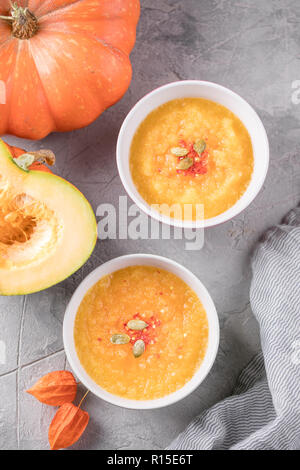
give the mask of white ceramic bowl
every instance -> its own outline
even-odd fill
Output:
[[[192,80],[190,81],[179,81],[165,85],[149,93],[138,102],[129,113],[124,121],[119,134],[117,145],[117,161],[120,178],[128,194],[138,207],[148,215],[166,224],[186,228],[197,228],[214,226],[229,220],[245,209],[253,200],[261,189],[267,173],[269,162],[269,146],[266,131],[259,117],[252,107],[242,98],[237,94],[226,88],[215,83]],[[132,180],[129,163],[131,142],[135,133],[139,126],[149,113],[161,105],[171,100],[185,97],[200,97],[214,101],[228,108],[243,122],[251,137],[254,155],[254,168],[250,184],[244,194],[231,208],[219,215],[202,221],[183,221],[165,216],[152,209],[148,203],[142,198]]]
[[[83,384],[92,392],[97,396],[111,403],[125,408],[138,409],[151,409],[163,407],[172,404],[185,397],[198,387],[207,375],[213,364],[217,353],[219,342],[219,325],[217,313],[213,302],[207,290],[197,277],[188,270],[179,264],[167,258],[153,255],[141,254],[134,254],[119,257],[105,263],[97,268],[85,278],[76,290],[71,299],[65,313],[63,328],[63,336],[65,351],[69,362],[73,370]],[[203,361],[193,377],[184,387],[173,393],[158,399],[141,401],[123,398],[108,392],[95,383],[82,366],[76,352],[74,341],[74,324],[77,311],[82,300],[87,291],[102,277],[122,268],[137,265],[148,265],[167,270],[175,274],[188,284],[198,296],[202,303],[206,311],[209,325],[209,334],[207,350]]]

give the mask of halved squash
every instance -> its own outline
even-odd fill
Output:
[[[0,295],[18,295],[36,292],[49,287],[61,281],[69,276],[83,265],[93,251],[97,238],[97,226],[94,213],[89,203],[82,193],[67,181],[53,174],[38,163],[31,166],[29,170],[20,168],[17,163],[24,152],[20,149],[10,148],[0,138]]]

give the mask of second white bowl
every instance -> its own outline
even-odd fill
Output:
[[[167,258],[153,255],[141,254],[134,254],[116,258],[100,266],[87,276],[75,291],[70,301],[65,314],[63,328],[63,336],[65,351],[69,362],[73,370],[81,382],[92,392],[97,396],[111,403],[125,408],[138,409],[151,409],[163,407],[174,403],[190,394],[205,379],[213,364],[217,353],[219,342],[219,325],[217,313],[213,302],[207,290],[197,277],[188,270],[179,264]],[[202,303],[207,315],[209,329],[208,344],[204,359],[190,381],[185,384],[182,388],[173,393],[158,399],[150,400],[133,400],[124,398],[110,393],[95,383],[85,370],[81,364],[76,351],[74,339],[74,325],[77,312],[83,298],[89,289],[104,276],[123,268],[137,265],[149,265],[164,269],[178,276],[191,287],[198,296]]]

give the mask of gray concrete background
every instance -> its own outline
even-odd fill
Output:
[[[205,247],[197,253],[184,251],[184,241],[98,241],[94,254],[82,269],[66,281],[41,293],[20,297],[0,298],[0,338],[7,346],[6,364],[0,366],[0,449],[48,449],[47,431],[55,409],[41,404],[24,392],[42,375],[52,370],[68,368],[62,344],[62,323],[66,305],[76,287],[89,272],[100,264],[116,256],[136,252],[145,252],[166,255],[190,268],[209,289],[218,309],[221,327],[220,349],[214,367],[205,382],[191,395],[179,403],[157,411],[138,411],[124,410],[108,404],[89,394],[83,407],[90,413],[91,419],[85,434],[73,449],[163,449],[198,413],[230,394],[238,374],[260,347],[258,327],[249,306],[250,256],[255,243],[266,228],[280,221],[281,217],[300,200],[299,137],[300,106],[292,103],[292,82],[300,78],[300,4],[298,0],[142,0],[142,14],[138,29],[137,44],[132,55],[134,75],[130,89],[122,101],[104,113],[95,123],[84,129],[66,134],[53,134],[44,139],[42,145],[55,151],[57,158],[56,172],[76,185],[90,200],[94,209],[102,202],[117,203],[119,195],[125,194],[117,173],[115,158],[115,147],[118,131],[126,114],[139,98],[159,85],[182,79],[202,79],[220,83],[239,93],[254,106],[264,123],[269,136],[271,153],[271,165],[264,187],[257,198],[247,210],[226,224],[205,231]],[[38,149],[41,144],[7,137],[7,141],[31,149]]]

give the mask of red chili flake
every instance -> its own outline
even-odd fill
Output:
[[[101,338],[97,338],[97,339],[100,343],[102,340]]]
[[[179,145],[182,147],[188,148],[188,145],[185,140],[181,139],[179,142]]]
[[[163,295],[163,292],[160,292],[159,295]]]

